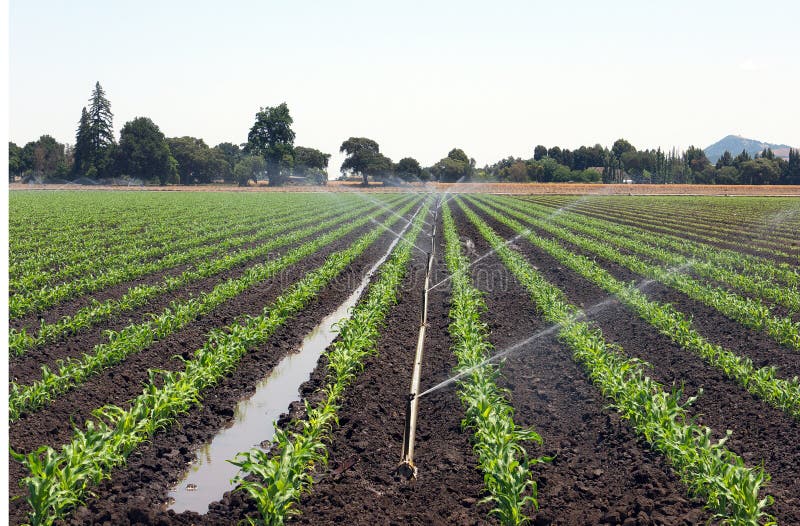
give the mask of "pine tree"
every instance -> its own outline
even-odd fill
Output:
[[[93,154],[89,140],[90,138],[90,129],[88,112],[85,106],[82,110],[81,116],[76,134],[76,138],[74,150],[74,155],[73,172],[78,176],[85,176],[92,165]]]
[[[90,104],[88,112],[88,130],[89,134],[88,141],[91,164],[97,168],[98,172],[102,172],[108,160],[107,155],[109,147],[115,143],[113,132],[113,115],[111,111],[111,106],[99,82],[97,82],[89,100]]]

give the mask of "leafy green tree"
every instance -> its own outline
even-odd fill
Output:
[[[249,155],[242,158],[234,167],[234,176],[240,187],[241,186],[248,186],[250,180],[258,181],[259,176],[266,170],[266,163],[262,156],[256,155]]]
[[[701,173],[710,166],[710,162],[706,156],[705,152],[700,148],[693,146],[689,146],[684,155],[685,161],[694,174]]]
[[[635,151],[636,149],[633,145],[624,138],[621,138],[615,141],[611,149],[612,152],[617,159],[620,159],[624,153],[631,151]]]
[[[584,170],[591,167],[599,167],[603,166],[604,156],[604,150],[602,146],[596,143],[595,145],[590,147],[582,146],[573,152],[573,160],[572,167],[576,170]]]
[[[563,159],[561,147],[555,146],[550,148],[547,152],[547,156],[553,159],[558,163],[563,164]]]
[[[714,183],[716,184],[731,185],[741,184],[739,170],[735,167],[731,165],[726,165],[718,168]]]
[[[448,154],[448,156],[442,159],[432,167],[432,171],[439,181],[446,182],[457,182],[466,181],[470,179],[474,171],[475,161],[467,156],[464,151],[458,148],[454,148]]]
[[[315,184],[327,184],[327,168],[331,155],[324,153],[319,150],[312,148],[298,146],[294,148],[294,166],[293,170],[295,174],[307,178],[307,180]]]
[[[368,180],[369,176],[379,179],[389,174],[392,170],[393,166],[391,160],[380,153],[378,144],[373,140],[361,137],[350,137],[348,140],[344,141],[340,147],[340,153],[345,153],[347,156],[341,166],[340,170],[342,174],[351,173],[363,177],[363,186],[368,186]]]
[[[117,159],[119,169],[122,173],[131,177],[147,181],[156,180],[162,185],[179,183],[179,178],[177,168],[177,162],[171,153],[166,138],[159,128],[151,119],[144,117],[138,117],[126,123],[121,130]]]
[[[300,170],[301,174],[305,170],[314,168],[323,170],[327,169],[331,155],[324,153],[319,150],[312,148],[299,146],[294,148],[294,167],[296,171]]]
[[[178,172],[181,184],[205,184],[210,183],[213,177],[212,164],[212,154],[210,149],[202,139],[188,136],[169,138],[167,140],[171,153],[178,163]]]
[[[27,143],[20,153],[20,157],[21,165],[25,167],[28,173],[37,178],[47,179],[67,177],[70,166],[68,165],[67,150],[64,144],[58,143],[51,135],[43,135],[37,141]]]
[[[520,183],[528,181],[528,172],[527,165],[522,161],[516,161],[509,167],[508,172],[507,180]]]
[[[234,169],[239,160],[243,158],[244,154],[242,150],[238,145],[228,142],[224,142],[217,145],[212,148],[214,156],[219,159],[222,159],[227,164],[227,168],[220,165],[220,174],[224,181],[228,183],[236,181],[234,174]]]
[[[780,176],[780,170],[775,161],[767,158],[760,157],[741,164],[741,179],[745,184],[756,185],[768,185],[777,182]]]
[[[419,180],[422,172],[422,168],[417,160],[411,157],[406,157],[402,159],[395,165],[394,170],[396,176],[405,181],[410,181]]]
[[[533,159],[537,161],[542,159],[547,156],[548,152],[547,148],[545,146],[541,145],[537,145],[534,149],[534,155]]]
[[[88,141],[87,151],[81,153],[82,169],[94,165],[100,175],[107,175],[107,170],[110,166],[113,159],[111,155],[114,142],[113,125],[113,115],[111,111],[111,106],[100,83],[97,81],[89,101],[89,108],[87,113],[88,123],[86,130],[88,134]]]
[[[8,167],[9,173],[9,179],[13,182],[16,176],[20,175],[25,170],[22,154],[23,150],[13,142],[9,141],[8,146],[9,144],[8,159],[9,163]]]
[[[275,107],[264,107],[256,114],[255,121],[248,135],[248,142],[244,150],[250,154],[257,154],[263,156],[266,162],[266,171],[270,186],[280,186],[285,182],[286,172],[293,165],[293,146],[295,134],[291,127],[293,120],[290,115],[287,104],[285,102]]]

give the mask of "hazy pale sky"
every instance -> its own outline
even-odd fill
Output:
[[[167,136],[189,135],[203,138],[211,146],[224,141],[243,143],[259,107],[288,102],[297,136],[296,143],[332,153],[331,174],[339,173],[339,144],[350,136],[369,136],[395,161],[407,155],[431,165],[454,147],[461,147],[481,166],[507,156],[530,157],[536,144],[574,148],[584,144],[610,144],[622,136],[638,147],[706,146],[731,133],[762,140],[800,146],[800,1],[571,1],[467,2],[287,1],[11,0],[9,20],[9,139],[21,145],[46,133],[72,144],[79,116],[96,81],[100,81],[112,105],[115,132],[135,116],[149,116]]]

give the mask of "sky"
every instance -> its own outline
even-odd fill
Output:
[[[21,145],[48,133],[61,142],[73,143],[79,116],[98,80],[112,104],[115,132],[136,116],[150,117],[167,136],[202,137],[210,146],[223,142],[244,143],[258,108],[287,102],[294,121],[296,144],[332,153],[330,173],[335,176],[343,159],[337,148],[350,136],[376,139],[384,153],[396,161],[409,155],[429,166],[458,146],[482,166],[508,156],[530,158],[536,144],[571,148],[598,143],[609,146],[622,136],[639,148],[707,146],[728,134],[800,146],[800,36],[800,1],[579,1],[460,2],[292,1],[11,0],[8,14],[9,140]]]

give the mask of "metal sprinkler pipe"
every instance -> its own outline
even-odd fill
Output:
[[[407,479],[416,478],[417,468],[413,463],[419,399],[418,395],[421,376],[421,370],[427,321],[429,289],[429,285],[435,250],[436,220],[438,216],[438,202],[434,214],[434,221],[431,236],[431,251],[427,255],[426,269],[421,310],[419,331],[410,391],[406,398],[406,417],[404,430],[402,455],[400,464],[396,471]]]

